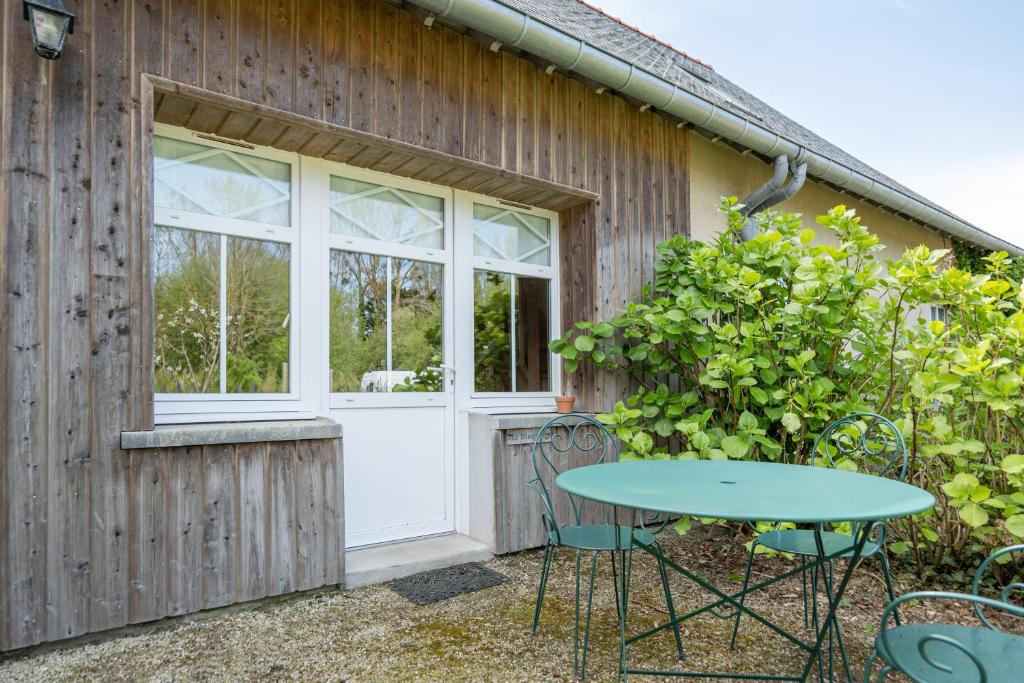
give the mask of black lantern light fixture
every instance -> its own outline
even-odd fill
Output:
[[[53,60],[59,58],[67,35],[73,33],[74,15],[66,10],[60,0],[23,0],[24,17],[30,23],[35,50],[42,57]]]

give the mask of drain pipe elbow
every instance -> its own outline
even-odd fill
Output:
[[[793,176],[790,181],[786,186],[776,191],[763,202],[763,208],[766,209],[781,203],[794,196],[798,193],[803,186],[806,179],[807,163],[801,163],[793,169]]]
[[[773,172],[771,178],[753,192],[742,202],[743,207],[740,211],[742,215],[748,216],[756,212],[762,203],[772,194],[784,186],[789,165],[788,158],[784,153],[775,158],[773,165]]]
[[[776,159],[774,176],[759,189],[750,195],[741,212],[747,218],[740,232],[740,237],[743,242],[751,241],[757,234],[757,226],[753,214],[768,209],[794,196],[803,187],[806,177],[808,166],[806,162],[789,164],[784,154]],[[791,170],[793,175],[788,183],[783,184],[787,170]],[[781,178],[779,178],[779,168],[781,164],[782,169]]]
[[[741,215],[747,217],[740,234],[742,241],[750,241],[756,234],[756,223],[751,216],[762,208],[768,199],[781,189],[784,185],[789,167],[788,157],[784,153],[775,158],[773,165],[773,173],[769,180],[753,192],[742,202],[743,206],[740,210]]]

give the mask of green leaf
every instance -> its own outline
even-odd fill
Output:
[[[749,450],[749,442],[741,436],[731,435],[722,439],[721,444],[722,449],[729,458],[738,459],[745,457]]]
[[[633,450],[640,454],[645,454],[650,451],[653,446],[653,438],[645,432],[637,432],[632,438],[630,444]]]
[[[786,412],[781,419],[783,426],[791,433],[796,433],[800,431],[801,427],[801,420],[797,415],[791,412]]]
[[[988,513],[979,505],[973,502],[969,502],[959,508],[958,513],[961,519],[973,528],[976,528],[985,525],[989,519]]]
[[[741,429],[748,431],[758,428],[758,420],[753,414],[747,411],[743,411],[739,417],[738,424]]]
[[[665,418],[661,418],[655,422],[654,429],[659,436],[666,437],[670,436],[674,431],[674,424],[672,420]]]
[[[979,484],[978,478],[972,474],[962,472],[955,475],[953,480],[942,484],[940,488],[949,496],[953,498],[967,498]]]
[[[594,348],[595,342],[592,336],[580,335],[575,338],[574,345],[577,350],[581,352],[591,352]]]
[[[1018,474],[1024,472],[1024,454],[1010,454],[1003,458],[1000,467],[1005,472],[1011,474]]]
[[[1024,514],[1017,514],[1006,519],[1006,529],[1015,536],[1019,538],[1024,538]]]
[[[679,535],[685,535],[691,530],[694,520],[690,517],[681,517],[675,522],[674,527],[676,531]]]

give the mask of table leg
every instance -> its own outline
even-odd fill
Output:
[[[627,634],[628,598],[632,561],[632,551],[633,547],[632,534],[627,540],[627,547],[621,547],[621,540],[620,535],[616,530],[616,551],[612,552],[619,555],[620,585],[616,586],[616,593],[618,609],[620,617],[620,655],[619,668],[621,678],[624,682],[628,680],[627,657]],[[619,509],[615,507],[613,522],[617,530],[619,524]],[[630,510],[629,515],[629,528],[633,528],[634,516],[634,511]]]
[[[864,546],[876,523],[866,523],[859,529],[847,569],[842,578],[837,590],[833,591],[829,577],[824,575],[825,565],[829,558],[824,549],[820,527],[815,527],[815,541],[818,554],[817,559],[818,567],[824,572],[822,577],[826,593],[828,608],[823,625],[816,624],[817,634],[814,648],[809,657],[803,673],[804,680],[810,673],[811,668],[817,659],[819,668],[819,679],[823,681],[822,662],[822,648],[826,635],[830,636],[832,627],[838,629],[838,621],[836,617],[836,612],[840,601],[858,563]],[[844,661],[845,674],[848,680],[852,680],[848,664]]]

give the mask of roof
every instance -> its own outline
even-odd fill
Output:
[[[988,237],[985,232],[870,166],[796,122],[722,76],[710,66],[580,0],[497,0],[498,2],[533,18],[676,86],[831,160],[918,201],[969,226]],[[994,236],[995,241],[1014,246]]]

